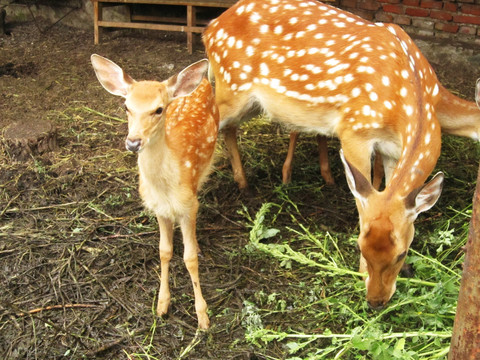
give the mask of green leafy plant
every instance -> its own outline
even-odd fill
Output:
[[[346,241],[344,234],[334,234],[318,230],[315,226],[301,224],[298,209],[289,202],[288,195],[282,194],[283,204],[264,203],[254,217],[248,216],[248,211],[244,209],[250,228],[249,244],[245,247],[249,253],[255,251],[265,254],[285,268],[303,268],[315,274],[317,281],[306,285],[290,284],[291,289],[280,297],[275,293],[263,295],[272,302],[245,302],[243,315],[247,341],[260,347],[273,342],[282,343],[287,350],[290,359],[433,359],[444,358],[448,352],[455,311],[460,279],[459,258],[453,255],[452,244],[458,242],[453,228],[440,228],[429,237],[434,240],[424,246],[432,246],[433,252],[442,255],[439,259],[412,249],[408,260],[415,268],[417,274],[416,278],[399,278],[396,293],[389,306],[378,312],[373,312],[367,308],[363,299],[365,289],[359,273],[354,270],[357,265],[351,262],[354,239]],[[297,326],[277,326],[274,330],[263,325],[279,314],[296,313],[298,309],[303,317]],[[276,219],[287,209],[294,225],[283,232],[275,227]],[[450,225],[462,217],[462,223],[468,222],[469,211],[464,211],[461,215],[455,214]],[[459,231],[466,237],[462,224]],[[351,246],[345,252],[345,241]],[[282,305],[270,303],[281,301]],[[294,304],[290,308],[284,304]],[[310,326],[315,323],[321,327]]]

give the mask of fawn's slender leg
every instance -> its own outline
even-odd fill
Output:
[[[169,264],[173,254],[173,222],[166,218],[157,215],[157,219],[159,224],[160,236],[159,249],[160,255],[161,273],[160,286],[157,305],[157,315],[161,316],[167,313],[170,302],[169,275]]]
[[[292,166],[293,159],[296,146],[299,135],[299,133],[297,132],[292,131],[290,134],[289,146],[288,149],[287,156],[283,165],[282,172],[282,180],[283,184],[287,184],[291,182]]]
[[[238,148],[237,139],[237,126],[228,126],[223,130],[224,134],[225,142],[229,155],[233,171],[234,179],[237,182],[240,189],[244,189],[247,187],[247,183]]]
[[[180,225],[183,237],[184,247],[184,261],[187,269],[190,275],[193,286],[195,301],[195,308],[198,320],[198,327],[202,329],[207,329],[209,326],[209,319],[207,313],[207,304],[203,297],[200,285],[198,265],[198,253],[199,249],[196,237],[196,220],[198,208],[198,201],[194,198],[194,203],[190,212],[187,216],[182,217],[180,220]]]
[[[335,183],[330,167],[328,157],[328,149],[327,138],[322,135],[317,135],[317,140],[319,152],[319,159],[321,174],[323,178],[328,185],[334,185]]]

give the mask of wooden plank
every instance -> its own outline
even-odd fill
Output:
[[[137,22],[152,22],[171,23],[182,24],[186,24],[186,19],[183,17],[166,17],[152,15],[148,15],[132,14],[131,16],[131,20]]]
[[[179,0],[181,1],[175,0],[92,0],[93,2],[126,4],[140,4],[163,5],[191,6],[208,7],[213,7],[228,8],[235,4],[237,0],[228,0],[224,1],[212,0]]]
[[[180,25],[175,25],[143,23],[120,22],[104,21],[99,21],[98,25],[102,27],[127,28],[140,29],[156,30],[171,31],[186,32],[188,31],[198,33],[202,33],[204,29],[203,27],[198,27],[194,26],[189,28],[188,26]]]

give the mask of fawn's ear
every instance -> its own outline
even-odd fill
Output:
[[[205,76],[208,69],[208,60],[204,59],[192,64],[177,74],[168,79],[168,89],[172,101],[176,98],[190,95],[200,84]]]
[[[102,86],[110,93],[114,95],[121,96],[125,98],[127,95],[130,85],[136,82],[117,65],[113,62],[103,57],[96,54],[92,54],[91,57],[91,61],[95,71],[97,77]]]

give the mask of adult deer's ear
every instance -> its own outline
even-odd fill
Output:
[[[91,61],[98,79],[102,86],[110,93],[114,95],[121,96],[125,98],[127,95],[129,88],[135,81],[116,64],[108,59],[93,53],[91,56]]]
[[[444,175],[442,172],[438,172],[430,181],[422,186],[412,191],[405,199],[405,203],[407,210],[412,211],[414,218],[416,218],[419,213],[429,210],[438,200],[441,194],[443,186],[444,179]]]
[[[361,172],[348,162],[345,157],[342,150],[340,150],[340,154],[345,170],[348,185],[352,193],[356,199],[360,201],[361,204],[364,208],[370,194],[374,191],[373,187],[370,183],[361,173]]]

